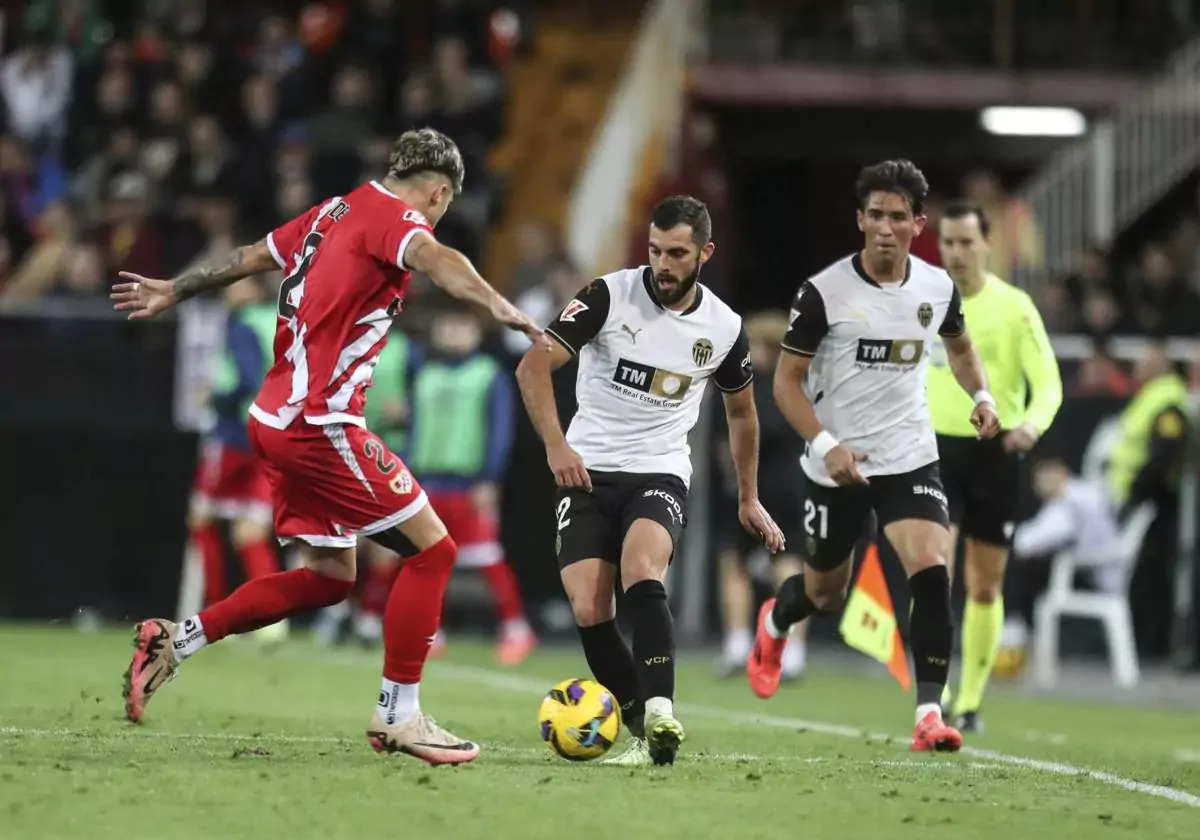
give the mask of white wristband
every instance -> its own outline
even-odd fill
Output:
[[[995,407],[995,400],[988,390],[984,389],[981,389],[974,394],[973,399],[975,404],[987,403]]]
[[[838,441],[827,431],[822,430],[810,443],[810,448],[813,454],[823,461],[827,454],[834,448],[840,445]]]

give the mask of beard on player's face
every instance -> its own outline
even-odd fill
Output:
[[[659,269],[655,274],[653,287],[657,300],[664,306],[671,306],[685,299],[698,280],[701,264],[697,261],[692,271],[682,278],[678,277],[663,269]]]

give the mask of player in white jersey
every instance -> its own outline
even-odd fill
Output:
[[[748,339],[739,316],[696,279],[714,250],[709,213],[700,201],[682,195],[664,200],[654,211],[650,225],[649,265],[610,273],[592,282],[565,306],[546,332],[558,342],[551,352],[531,348],[516,372],[527,410],[546,447],[549,464],[558,485],[556,548],[562,580],[577,622],[585,655],[595,678],[615,694],[632,737],[628,748],[607,762],[630,764],[672,764],[685,732],[674,715],[675,651],[672,618],[663,581],[686,522],[686,505],[691,466],[687,435],[696,423],[709,378],[724,392],[732,453],[738,475],[739,521],[775,552],[784,546],[781,532],[757,499],[758,421],[754,404]],[[578,354],[577,412],[564,437],[553,396],[551,373]],[[616,628],[614,598],[618,568],[632,622],[632,653]]]
[[[936,335],[941,337],[957,381],[975,400],[970,420],[981,438],[993,437],[1000,427],[981,363],[966,332],[958,289],[946,273],[909,254],[910,244],[926,222],[921,208],[928,189],[924,176],[910,161],[898,160],[864,168],[857,183],[858,226],[865,236],[865,249],[830,266],[807,280],[796,296],[773,390],[780,409],[808,443],[801,465],[806,477],[805,528],[807,534],[805,570],[784,583],[777,597],[763,606],[746,674],[759,697],[770,697],[779,684],[780,660],[790,627],[810,615],[841,610],[850,580],[852,551],[873,509],[885,536],[895,549],[907,573],[912,596],[911,641],[917,686],[917,716],[911,749],[957,751],[963,742],[960,733],[941,720],[940,698],[947,679],[952,643],[949,578],[945,561],[949,549],[948,508],[939,473],[938,452],[925,391],[927,357]]]

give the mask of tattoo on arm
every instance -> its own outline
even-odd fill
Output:
[[[264,240],[251,245],[239,247],[226,257],[208,262],[185,272],[172,280],[173,294],[177,303],[213,289],[222,288],[246,277],[278,268]]]

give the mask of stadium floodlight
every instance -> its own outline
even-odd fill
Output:
[[[1087,120],[1077,109],[1062,107],[994,106],[982,109],[980,113],[980,124],[988,132],[996,135],[1013,136],[1073,137],[1086,134]]]

